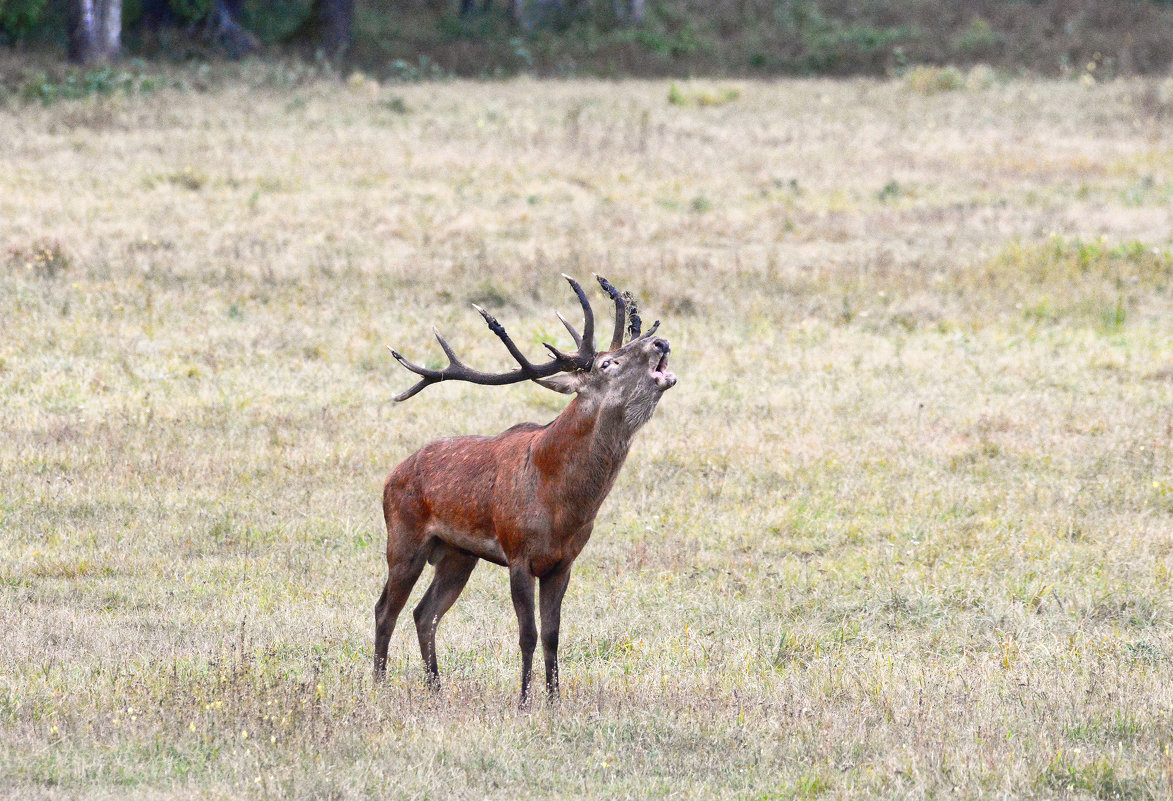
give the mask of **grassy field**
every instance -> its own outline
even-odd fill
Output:
[[[180,89],[44,105],[9,100],[0,117],[0,797],[113,798],[1043,798],[1158,799],[1173,790],[1173,83],[948,80],[691,83],[517,82],[382,86],[357,76],[343,83],[275,80],[259,66],[227,81],[192,71]],[[551,310],[578,314],[559,272],[587,279],[594,270],[636,293],[671,343],[678,382],[640,437],[572,578],[562,620],[564,703],[517,710],[518,640],[505,570],[483,564],[439,631],[443,693],[428,695],[409,614],[394,634],[387,687],[371,687],[372,609],[383,582],[380,482],[396,463],[429,439],[551,419],[566,401],[537,387],[436,386],[401,406],[389,399],[413,382],[384,349],[438,361],[432,322],[478,367],[509,365],[468,303],[488,306],[533,354],[544,336],[569,345]]]

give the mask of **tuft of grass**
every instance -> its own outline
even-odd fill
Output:
[[[958,69],[950,66],[940,67],[925,65],[919,65],[907,71],[904,77],[905,83],[912,91],[922,95],[930,95],[945,92],[951,92],[965,89],[967,84],[965,75]]]
[[[12,270],[23,271],[44,279],[55,279],[65,274],[71,269],[73,261],[59,240],[48,238],[43,238],[28,244],[11,244],[6,249],[7,266]]]
[[[888,181],[876,194],[876,199],[883,203],[898,198],[906,192],[905,188],[897,181],[893,179]]]
[[[719,88],[699,86],[691,86],[683,89],[675,83],[671,83],[669,88],[667,99],[670,105],[685,107],[705,107],[722,106],[738,100],[742,93],[741,89],[734,87]]]
[[[710,199],[703,195],[697,195],[689,204],[692,211],[699,214],[707,212],[712,210],[714,204]]]
[[[392,96],[381,102],[383,107],[394,114],[401,115],[407,114],[410,110],[403,98],[398,96]]]
[[[1046,790],[1066,792],[1084,792],[1106,801],[1141,801],[1155,797],[1147,781],[1123,775],[1107,757],[1087,761],[1070,758],[1059,751],[1039,776],[1036,785]]]

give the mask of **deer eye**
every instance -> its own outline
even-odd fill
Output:
[[[605,359],[600,363],[599,368],[601,370],[606,370],[610,368],[614,365],[618,365],[618,360],[614,359]]]

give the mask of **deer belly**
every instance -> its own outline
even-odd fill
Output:
[[[435,522],[428,526],[428,534],[451,546],[467,552],[486,560],[501,565],[507,564],[505,555],[498,541],[490,535],[480,532],[474,532],[440,522]]]

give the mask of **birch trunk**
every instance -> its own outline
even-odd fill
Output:
[[[72,11],[73,21],[70,29],[69,56],[71,60],[81,64],[107,63],[117,58],[120,52],[122,17],[122,0],[74,0]]]
[[[111,61],[117,58],[120,52],[122,21],[122,0],[99,0],[102,20],[102,27],[100,31],[101,51],[101,60],[107,62]]]

